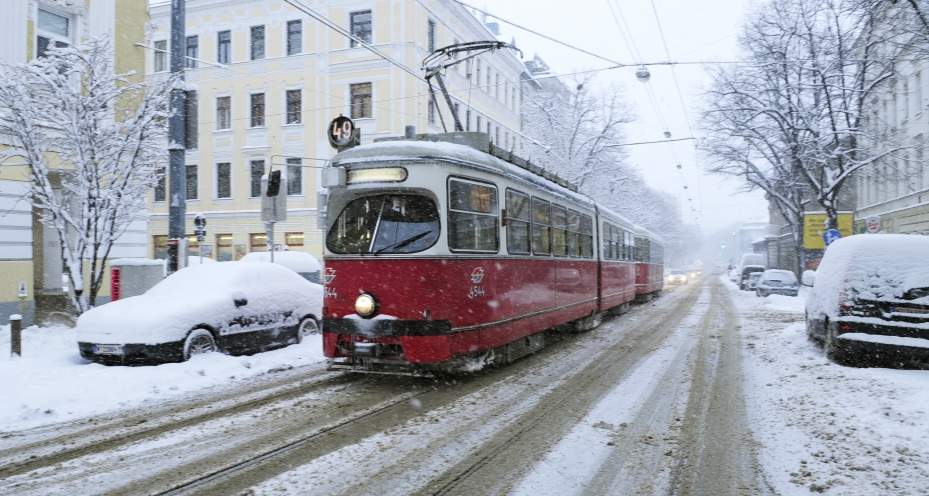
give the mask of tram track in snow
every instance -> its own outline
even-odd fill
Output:
[[[350,405],[344,415],[330,416],[328,423],[296,427],[286,434],[245,446],[236,456],[224,457],[221,450],[192,465],[174,467],[168,464],[141,477],[131,478],[124,484],[102,484],[97,492],[106,494],[216,494],[240,491],[298,464],[314,459],[401,424],[423,413],[442,407],[468,394],[532,371],[533,356],[502,368],[488,371],[452,384],[407,379],[403,383],[417,382],[412,391],[402,392],[402,388],[372,404]],[[73,473],[78,465],[89,464],[118,465],[110,471],[125,470],[129,463],[115,455],[123,451],[128,458],[141,445],[152,444],[186,429],[218,422],[230,416],[253,417],[268,409],[314,392],[322,392],[328,388],[341,388],[341,394],[354,395],[362,385],[385,385],[388,379],[354,374],[315,374],[296,384],[279,384],[295,378],[295,371],[289,371],[290,379],[275,379],[276,386],[259,393],[254,386],[248,394],[220,395],[222,401],[200,403],[192,414],[178,417],[176,410],[159,421],[152,412],[143,416],[149,420],[140,425],[137,417],[129,417],[118,423],[77,428],[62,436],[44,438],[32,443],[20,443],[22,457],[44,450],[48,453],[0,466],[0,493],[25,487],[28,492],[43,493],[36,484],[19,485],[26,479],[47,477],[65,469],[57,478],[59,484],[69,480],[68,469]],[[628,352],[641,347],[649,331],[668,323],[666,314],[658,324],[648,324],[648,330],[631,330],[605,351],[623,348]],[[539,354],[553,358],[581,339],[583,335],[563,338]],[[139,458],[138,464],[156,463],[160,455],[171,455],[154,451]],[[107,436],[115,424],[124,430]],[[0,452],[8,460],[14,448]],[[680,314],[680,303],[667,312]],[[687,300],[691,307],[697,295],[689,295]],[[637,314],[649,307],[640,307],[631,313]],[[223,436],[217,436],[216,444],[223,444]],[[579,374],[565,370],[565,374],[575,377]],[[281,425],[267,425],[269,431]],[[617,320],[621,323],[633,315]],[[237,445],[234,438],[229,446]]]

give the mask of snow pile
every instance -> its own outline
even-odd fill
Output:
[[[83,314],[77,322],[78,338],[81,342],[112,344],[138,343],[149,344],[183,340],[190,329],[202,324],[214,326],[222,332],[235,332],[230,323],[240,314],[257,315],[272,315],[287,311],[293,311],[290,324],[294,324],[305,315],[321,316],[322,300],[322,287],[305,280],[294,272],[282,266],[255,262],[205,264],[188,267],[173,274],[142,295],[119,300],[93,309]],[[249,302],[241,312],[234,303],[239,293],[243,293]]]
[[[23,330],[23,357],[14,359],[9,356],[10,326],[0,326],[0,377],[4,378],[0,383],[0,433],[79,418],[146,402],[157,401],[217,386],[233,387],[242,380],[276,371],[325,362],[320,335],[306,336],[301,344],[249,356],[236,357],[215,353],[195,356],[188,362],[139,367],[114,366],[109,367],[84,361],[79,355],[75,329],[60,327],[41,328],[33,326]]]
[[[781,305],[785,301],[803,299],[783,297],[756,298],[747,293],[732,291],[733,300],[742,313],[749,415],[767,480],[779,494],[823,493],[837,495],[879,495],[926,494],[929,486],[929,407],[929,371],[911,371],[847,368],[831,363],[819,348],[807,339],[800,305]]]
[[[807,307],[813,315],[835,314],[841,297],[886,300],[900,299],[909,289],[929,287],[929,259],[925,256],[929,251],[929,237],[893,234],[877,235],[859,235],[841,239],[829,246],[816,273],[816,281]],[[841,294],[847,290],[849,295]]]

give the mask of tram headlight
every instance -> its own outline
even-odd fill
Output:
[[[355,303],[355,309],[358,314],[363,317],[367,317],[371,315],[376,311],[377,303],[374,297],[369,294],[365,293],[358,296]]]

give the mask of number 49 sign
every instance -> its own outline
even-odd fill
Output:
[[[331,145],[335,148],[339,148],[351,145],[355,129],[354,122],[349,118],[341,115],[332,120],[328,129],[328,138]]]

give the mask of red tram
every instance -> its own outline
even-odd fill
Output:
[[[664,283],[663,266],[664,255],[663,246],[659,237],[644,228],[637,227],[635,237],[635,250],[636,272],[635,276],[636,288],[636,301],[644,302],[660,295]]]
[[[323,330],[324,352],[333,368],[397,371],[397,366],[475,368],[490,363],[504,363],[544,347],[543,329],[585,330],[597,326],[605,312],[623,313],[636,296],[636,226],[577,192],[576,187],[490,143],[488,134],[460,132],[384,139],[343,151],[333,158],[331,169],[325,170],[328,193],[323,283],[325,287]],[[652,235],[648,243],[655,247],[647,270],[658,273],[656,292],[661,286],[660,248],[660,242]]]

